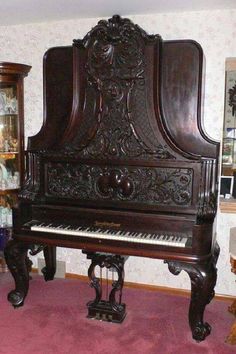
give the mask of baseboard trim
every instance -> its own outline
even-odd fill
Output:
[[[169,294],[180,296],[190,297],[190,290],[174,288],[163,286],[144,284],[140,283],[128,282],[124,282],[124,287],[129,288],[133,288],[143,290],[162,292]],[[74,273],[66,273],[64,278],[71,279],[77,279],[81,281],[88,282],[89,280],[88,276],[76,274]],[[218,300],[231,302],[235,300],[235,297],[230,295],[216,294],[215,293],[215,298]],[[38,273],[38,269],[33,267],[32,272],[34,273]],[[108,283],[111,283],[111,280],[108,280]]]
[[[134,288],[142,290],[147,290],[152,291],[163,292],[169,294],[180,296],[190,297],[191,292],[190,291],[190,290],[174,288],[163,286],[144,284],[140,283],[128,282],[124,282],[124,287],[130,288]],[[88,282],[89,280],[87,276],[75,274],[73,273],[66,273],[66,278],[77,279]],[[215,297],[217,300],[228,301],[230,302],[235,300],[235,297],[230,295],[215,294]],[[110,280],[109,283],[111,282]]]

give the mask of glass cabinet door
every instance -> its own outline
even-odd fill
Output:
[[[0,194],[1,198],[0,209],[0,226],[8,228],[12,226],[12,210],[11,208],[15,201],[15,195],[19,186],[20,181],[19,176],[20,175],[19,168],[19,158],[18,125],[18,108],[17,89],[16,84],[2,84],[0,87]]]
[[[12,219],[12,209],[17,201],[17,196],[24,172],[24,138],[23,99],[23,79],[28,73],[31,67],[26,65],[13,63],[0,62],[0,252],[4,250],[5,244],[11,235]],[[0,261],[0,273],[2,264]]]
[[[225,97],[225,109],[224,116],[223,139],[222,162],[222,175],[232,175],[236,167],[236,59],[231,58],[231,60],[226,61],[226,74]]]
[[[18,156],[19,152],[18,133],[18,106],[16,86],[8,86],[0,88],[0,160],[0,190],[11,189],[15,189],[19,187],[19,167],[17,161]]]

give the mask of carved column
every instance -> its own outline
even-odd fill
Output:
[[[210,258],[208,262],[204,263],[194,264],[175,261],[165,261],[168,265],[170,272],[177,276],[183,269],[187,272],[190,278],[191,282],[191,298],[189,310],[189,324],[192,331],[192,335],[195,340],[200,341],[204,340],[206,336],[210,334],[211,328],[208,323],[203,321],[204,311],[207,304],[211,301],[214,296],[214,288],[216,283],[217,275],[216,263],[218,258],[219,252],[219,247],[220,246],[216,245],[214,255]]]

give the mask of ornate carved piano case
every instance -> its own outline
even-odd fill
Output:
[[[27,154],[27,177],[20,194],[20,203],[14,214],[14,235],[6,250],[6,260],[16,282],[16,289],[9,294],[9,301],[15,306],[22,305],[28,290],[29,268],[27,250],[36,253],[43,248],[46,260],[45,279],[52,279],[55,271],[55,246],[79,248],[87,252],[106,252],[123,255],[133,255],[164,259],[174,275],[183,270],[187,271],[191,279],[192,295],[189,313],[190,326],[195,339],[202,340],[210,333],[210,326],[203,322],[204,308],[213,296],[216,279],[216,262],[219,250],[214,238],[212,228],[216,210],[218,144],[205,135],[201,122],[203,53],[199,44],[191,40],[163,41],[159,35],[149,35],[129,20],[115,16],[107,21],[101,21],[81,40],[75,40],[72,46],[51,48],[44,56],[44,122],[39,133],[29,138]]]

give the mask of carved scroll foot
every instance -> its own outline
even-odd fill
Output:
[[[27,256],[27,252],[29,247],[30,246],[19,241],[11,240],[13,241],[9,241],[5,249],[5,257],[7,265],[15,281],[15,289],[11,291],[8,295],[8,301],[15,307],[19,307],[24,304],[24,300],[28,292],[29,284],[29,270],[31,266],[31,262],[29,260]]]
[[[192,337],[197,341],[202,341],[209,335],[211,331],[211,327],[208,323],[203,321],[204,311],[206,306],[211,300],[214,296],[214,289],[216,282],[217,275],[216,262],[218,257],[219,251],[218,245],[214,254],[209,261],[203,264],[192,264],[181,262],[167,261],[169,269],[174,275],[178,275],[184,269],[188,274],[190,278],[191,282],[191,298],[189,310],[189,324],[192,331]]]
[[[45,246],[43,251],[44,253],[45,263],[45,267],[41,270],[43,274],[45,281],[49,281],[54,279],[54,276],[56,272],[56,247],[50,246]]]

